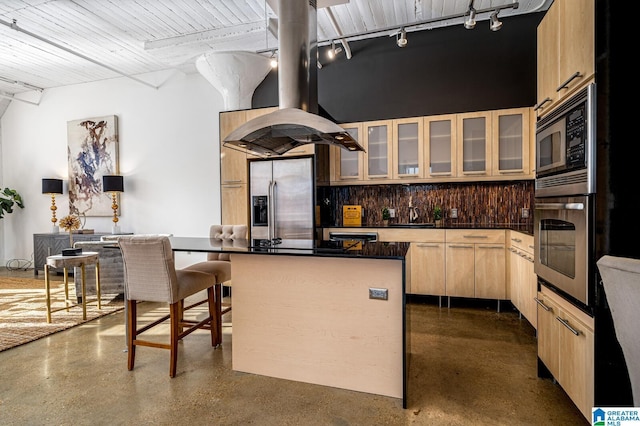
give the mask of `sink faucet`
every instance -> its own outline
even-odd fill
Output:
[[[410,195],[409,202],[409,223],[413,223],[417,220],[418,216],[418,209],[412,205],[412,198]]]

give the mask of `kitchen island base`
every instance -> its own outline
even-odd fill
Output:
[[[405,315],[404,259],[352,258],[309,256],[238,254],[232,256],[233,274],[233,370],[381,395],[402,399],[406,409],[408,334]],[[370,298],[370,288],[375,295],[385,294],[374,289],[387,289],[387,300]]]

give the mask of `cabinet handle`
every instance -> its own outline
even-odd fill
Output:
[[[541,300],[536,297],[534,299],[538,305],[542,307],[545,311],[552,312],[553,310],[552,308],[545,305]]]
[[[242,180],[226,180],[222,182],[225,184],[238,183],[240,183],[242,182]]]
[[[561,323],[573,333],[574,335],[578,336],[582,333],[580,331],[575,329],[569,324],[568,320],[563,319],[558,316],[556,316],[556,320],[557,320]]]
[[[538,111],[537,110],[542,108],[545,104],[552,101],[552,99],[548,97],[547,97],[538,104],[534,109],[534,111]]]
[[[489,237],[486,235],[464,235],[463,238],[472,238],[485,239]]]
[[[225,185],[225,188],[240,188],[243,186],[241,185]]]
[[[473,249],[473,246],[461,245],[449,245],[449,248],[458,248]]]
[[[563,89],[568,89],[568,85],[575,79],[583,76],[581,74],[579,71],[577,71],[568,79],[557,88],[556,91],[559,92]]]
[[[481,175],[485,175],[488,173],[485,171],[473,171],[475,172],[470,171],[464,172],[463,170],[463,175],[477,175],[477,176]]]
[[[523,173],[523,169],[515,169],[511,170],[500,170],[499,173],[503,175],[514,174],[521,174]]]
[[[504,246],[501,245],[495,246],[480,245],[479,244],[478,249],[504,249]]]
[[[528,246],[528,247],[533,250],[535,250],[535,246],[531,245]]]
[[[434,244],[418,243],[419,244],[415,244],[419,247],[437,248],[441,246],[438,244]]]
[[[376,179],[386,179],[389,177],[387,176],[367,176],[367,179],[373,180]]]
[[[511,240],[518,243],[522,242],[522,240],[518,238],[511,238]]]

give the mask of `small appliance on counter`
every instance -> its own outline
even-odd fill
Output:
[[[362,226],[362,206],[356,205],[343,205],[343,226],[348,227],[358,227]]]

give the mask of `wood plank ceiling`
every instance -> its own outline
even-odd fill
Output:
[[[154,71],[176,69],[182,72],[195,72],[194,61],[200,55],[207,52],[225,50],[262,51],[277,47],[277,40],[268,29],[270,19],[277,22],[275,0],[0,0],[0,100],[19,99],[24,92],[42,91],[51,88],[119,77],[123,75],[137,76]],[[403,25],[467,13],[471,0],[319,0],[317,17],[318,39],[321,45],[340,35],[358,35],[347,40],[391,35]],[[500,17],[543,11],[549,7],[551,0],[520,0],[516,9],[508,8],[500,11]],[[474,0],[473,5],[477,11],[514,4],[513,0]],[[463,17],[407,28],[407,32],[463,23]],[[490,11],[477,15],[478,21],[488,20]],[[385,29],[378,33],[361,34]],[[486,23],[482,29],[488,31]]]

